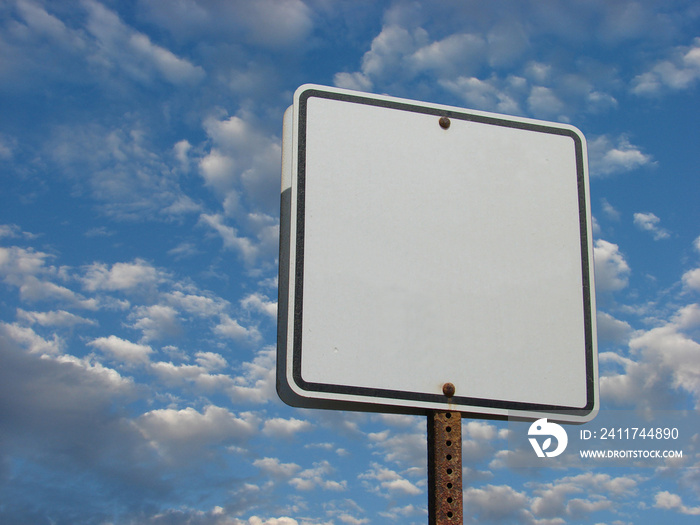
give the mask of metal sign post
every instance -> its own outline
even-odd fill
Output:
[[[428,415],[428,503],[429,525],[463,525],[462,475],[462,451],[461,418],[460,412],[445,411],[431,411]]]

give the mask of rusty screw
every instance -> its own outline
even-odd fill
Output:
[[[444,116],[439,119],[439,123],[440,127],[446,130],[450,127],[451,123],[450,119],[448,117]]]
[[[444,395],[449,398],[453,397],[455,393],[455,388],[454,384],[448,382],[444,384],[442,388],[443,392]]]

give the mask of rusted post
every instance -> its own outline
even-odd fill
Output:
[[[446,411],[430,411],[428,416],[428,497],[429,525],[463,525],[462,471],[462,451],[461,418],[460,412]]]

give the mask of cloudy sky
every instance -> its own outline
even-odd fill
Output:
[[[282,116],[298,86],[307,82],[573,124],[587,135],[595,234],[602,419],[621,413],[632,426],[666,425],[666,415],[684,410],[681,440],[656,446],[683,450],[683,458],[637,465],[582,462],[567,450],[568,459],[528,468],[512,466],[507,422],[464,420],[464,523],[597,524],[697,523],[700,512],[700,306],[699,105],[700,65],[700,4],[691,0],[490,1],[178,0],[0,0],[0,522],[7,524],[117,524],[346,525],[427,522],[425,417],[292,409],[281,403],[275,391],[277,265]]]

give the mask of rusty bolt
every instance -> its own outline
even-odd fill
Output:
[[[454,384],[448,382],[443,385],[442,389],[445,396],[449,398],[453,397],[455,393],[455,388]]]
[[[448,117],[444,116],[439,119],[439,126],[446,130],[450,127],[451,123],[450,119]]]

